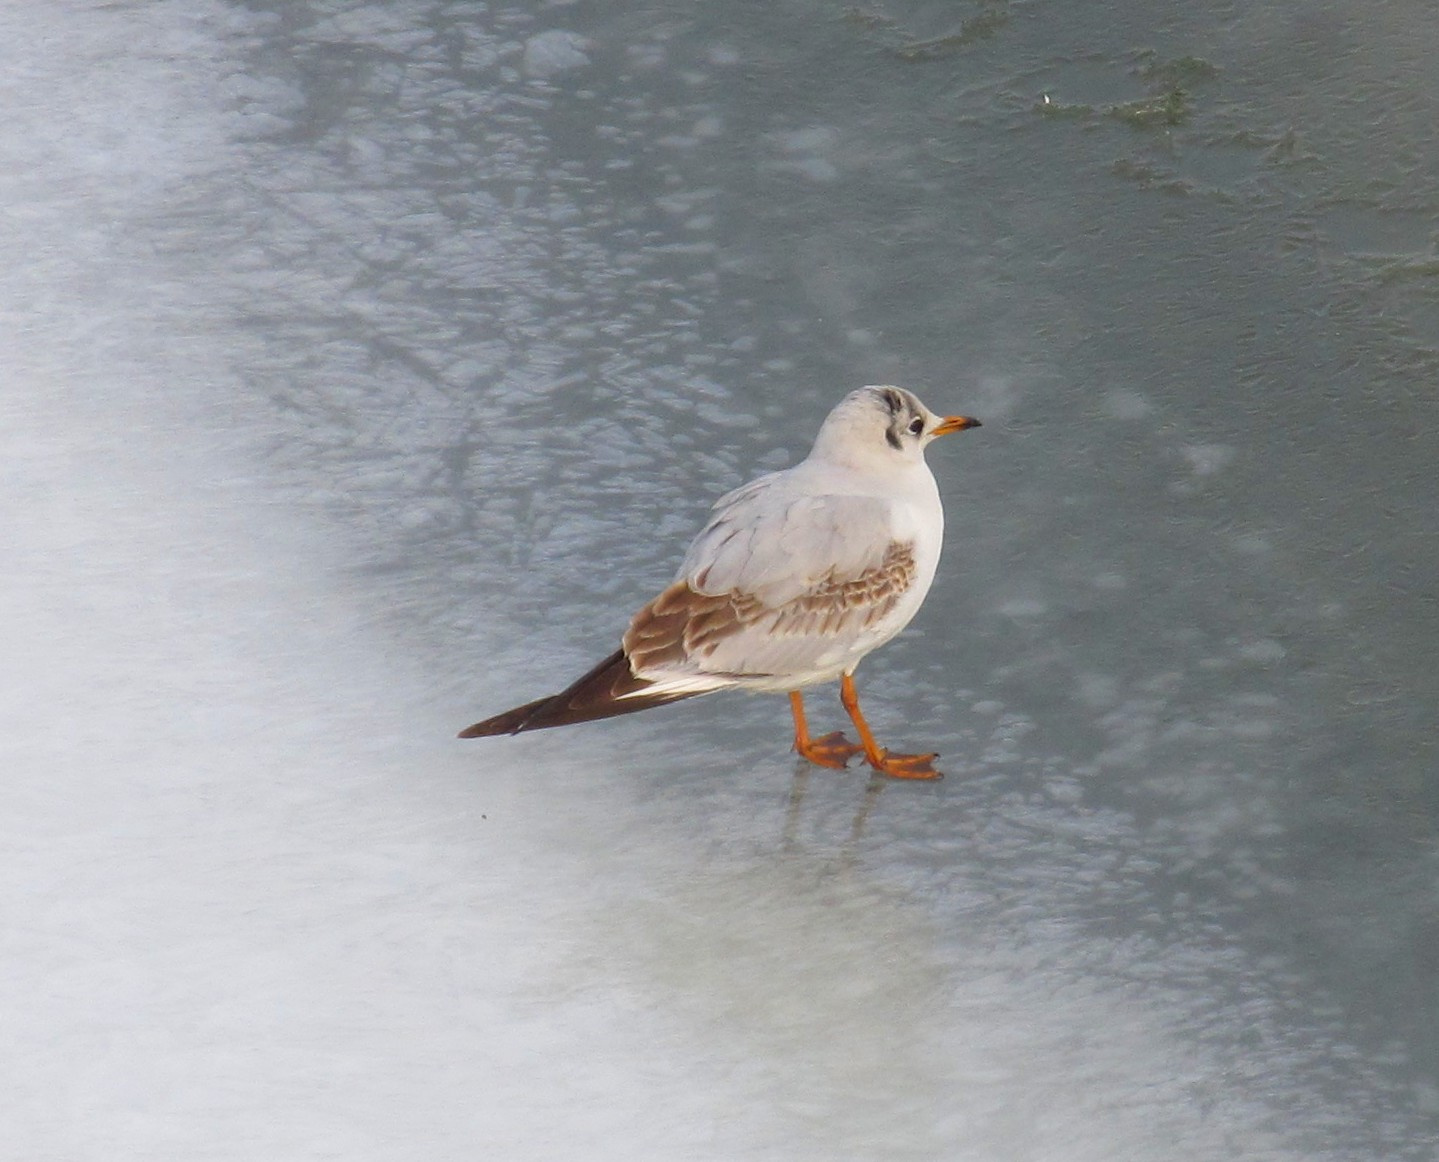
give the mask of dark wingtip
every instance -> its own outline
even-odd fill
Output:
[[[541,710],[547,707],[555,700],[552,696],[513,709],[491,718],[474,724],[459,732],[457,738],[466,739],[518,734],[526,728]]]
[[[458,737],[466,739],[514,734],[627,714],[690,696],[686,693],[644,694],[651,683],[635,676],[625,653],[621,648],[564,691],[558,694],[531,702],[465,728]]]
[[[459,732],[456,737],[460,739],[470,739],[515,733],[514,730],[497,729],[488,721],[474,724]]]

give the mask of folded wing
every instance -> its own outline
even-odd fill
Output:
[[[765,479],[720,499],[711,521],[691,546],[675,582],[636,614],[624,636],[621,649],[561,693],[522,706],[467,728],[462,738],[513,733],[614,716],[736,685],[800,686],[864,653],[916,579],[914,544],[892,537],[889,505],[879,498],[843,495],[802,495]]]
[[[681,689],[686,684],[726,678],[725,684],[745,684],[756,679],[795,679],[796,687],[812,679],[810,675],[843,665],[861,643],[878,631],[913,582],[916,567],[913,545],[890,541],[878,562],[849,577],[834,571],[778,605],[738,588],[719,593],[705,593],[686,578],[675,582],[636,616],[624,638],[623,649],[636,676],[652,681],[653,688]]]
[[[916,578],[914,545],[894,538],[890,504],[878,497],[813,493],[770,478],[721,499],[710,522],[691,546],[674,584],[635,617],[623,644],[638,677],[679,682],[687,676],[724,676],[737,681],[762,677],[803,677],[837,664],[885,620]]]

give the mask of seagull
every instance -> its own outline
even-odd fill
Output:
[[[880,748],[860,708],[852,675],[862,658],[897,635],[915,616],[931,585],[942,549],[943,511],[936,482],[923,456],[928,443],[940,436],[981,426],[971,416],[936,416],[909,390],[882,384],[852,391],[827,416],[806,459],[790,468],[762,476],[718,499],[708,523],[691,545],[672,584],[634,615],[618,650],[560,693],[520,706],[464,729],[461,739],[513,734],[616,716],[724,689],[788,693],[794,724],[794,751],[812,763],[839,770],[858,754],[876,771],[901,779],[941,778],[932,764],[937,754],[902,754]],[[839,731],[815,739],[808,731],[802,688],[839,679],[841,701],[859,737],[857,746]]]

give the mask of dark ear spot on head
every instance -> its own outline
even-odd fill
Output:
[[[886,439],[890,446],[896,450],[901,450],[902,447],[901,442],[894,429],[893,424],[885,430]]]

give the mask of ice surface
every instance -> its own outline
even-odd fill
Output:
[[[1017,20],[981,53],[913,66],[890,54],[895,28],[832,20],[832,10],[596,17],[582,5],[14,5],[0,14],[0,181],[10,225],[0,275],[1,601],[0,1008],[6,1149],[18,1157],[939,1159],[1424,1158],[1434,1152],[1436,1051],[1432,1031],[1433,797],[1426,763],[1432,462],[1418,353],[1362,308],[1374,286],[1341,249],[1308,268],[1317,204],[1365,251],[1414,242],[1376,206],[1339,212],[1350,160],[1334,148],[1255,195],[1257,162],[1207,200],[1206,132],[1164,141],[1106,121],[1074,129],[1015,105],[1024,77],[1098,76],[1117,91],[1144,85],[1150,10],[1106,14],[1107,49],[1077,66],[1060,30]],[[986,427],[934,452],[952,530],[940,579],[922,620],[860,673],[885,738],[940,746],[948,780],[917,788],[798,768],[787,754],[783,700],[716,699],[575,732],[461,745],[452,733],[477,715],[543,692],[608,650],[630,608],[666,577],[713,495],[802,451],[832,399],[855,382],[893,379],[984,417]],[[1290,117],[1271,79],[1294,38],[1359,34],[1274,13],[1209,28],[1199,12],[1168,31],[1175,57],[1204,43],[1237,79],[1219,117]],[[1407,38],[1388,28],[1331,83],[1382,97]],[[523,75],[537,43],[582,52],[590,64],[551,89]],[[1360,105],[1332,102],[1315,119],[1334,141],[1377,140]],[[1409,225],[1434,176],[1413,161],[1399,181]],[[1402,104],[1401,132],[1432,143],[1433,124]],[[1407,283],[1389,291],[1411,317],[1433,306]]]
[[[586,66],[590,63],[585,51],[589,46],[587,39],[579,34],[560,29],[551,29],[532,36],[526,41],[523,56],[523,69],[527,76],[545,79]]]

